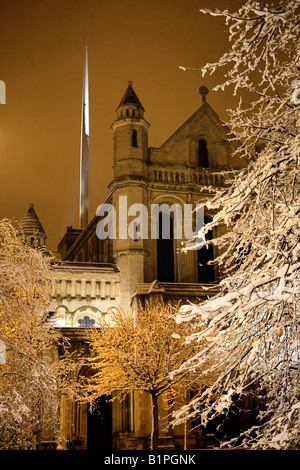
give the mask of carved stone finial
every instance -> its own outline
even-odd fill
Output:
[[[209,92],[209,89],[205,86],[203,85],[199,87],[198,92],[202,97],[202,102],[203,104],[206,100],[206,96]]]

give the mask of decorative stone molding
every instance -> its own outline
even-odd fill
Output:
[[[88,264],[82,271],[74,269],[58,268],[53,271],[54,282],[55,286],[52,295],[52,308],[55,313],[55,316],[57,325],[62,327],[67,326],[85,326],[78,321],[87,317],[90,321],[94,320],[95,324],[101,315],[106,314],[110,309],[119,307],[120,303],[120,273],[111,268],[110,272],[105,264],[102,271],[100,263],[98,269],[89,270]]]
[[[224,171],[217,171],[214,169],[192,169],[192,168],[173,170],[175,169],[170,170],[170,169],[156,167],[148,171],[148,176],[149,182],[154,183],[165,183],[177,185],[189,183],[195,184],[203,186],[210,186],[223,187],[225,184],[226,176]],[[229,178],[229,172],[225,172],[227,173]]]

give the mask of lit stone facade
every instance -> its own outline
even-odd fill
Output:
[[[201,204],[212,192],[214,187],[223,187],[232,173],[242,168],[245,163],[237,156],[232,156],[237,147],[229,141],[230,133],[206,100],[207,90],[201,88],[202,102],[198,109],[158,148],[148,147],[148,134],[150,125],[144,118],[145,111],[130,82],[116,111],[116,119],[111,126],[113,142],[113,179],[109,185],[110,195],[106,202],[112,205],[116,212],[116,238],[101,240],[96,235],[97,225],[101,219],[96,214],[84,229],[68,228],[58,246],[63,262],[53,269],[57,289],[53,294],[53,305],[52,318],[71,341],[75,349],[83,346],[85,339],[85,328],[96,325],[97,318],[101,315],[108,315],[111,309],[120,307],[125,311],[137,300],[143,300],[158,292],[166,302],[197,300],[208,296],[206,288],[208,283],[214,293],[218,288],[218,281],[222,275],[214,264],[207,266],[198,265],[213,260],[218,254],[212,250],[192,250],[186,254],[181,252],[182,242],[188,241],[184,236],[164,242],[151,238],[151,204],[179,204],[183,214],[185,204]],[[124,402],[114,401],[112,405],[100,403],[103,414],[102,427],[95,428],[95,423],[86,406],[63,402],[61,409],[61,423],[64,442],[71,441],[78,449],[107,448],[119,449],[143,447],[148,448],[151,429],[150,397],[143,393],[131,393]],[[119,220],[126,215],[119,209],[120,197],[126,196],[128,208],[137,203],[144,205],[148,211],[148,236],[144,238],[119,237]],[[172,430],[161,423],[161,447],[182,448],[184,439],[184,426]],[[203,445],[200,434],[195,432],[189,434],[189,447],[199,447]],[[164,396],[160,401],[160,415],[167,424],[168,415],[164,410]],[[127,214],[127,224],[131,223],[134,217]],[[214,214],[205,213],[205,222]],[[171,213],[170,228],[173,222]]]
[[[54,270],[53,275],[55,282],[55,291],[53,294],[53,307],[55,314],[55,322],[58,327],[82,327],[97,326],[97,322],[100,316],[108,315],[112,308],[118,308],[120,304],[120,275],[119,270],[115,267],[110,265],[92,266],[83,266],[78,263],[69,263]]]

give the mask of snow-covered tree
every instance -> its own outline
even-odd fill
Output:
[[[43,432],[47,432],[52,437],[58,437],[58,416],[59,398],[62,393],[74,394],[75,384],[70,378],[75,367],[70,356],[56,353],[66,349],[66,344],[60,334],[47,321],[47,311],[53,286],[48,258],[43,257],[40,252],[24,244],[18,232],[9,220],[1,220],[0,225],[0,343],[2,350],[0,365],[0,450],[14,449],[19,450],[36,448]]]
[[[201,69],[203,74],[224,66],[225,81],[215,88],[223,90],[227,86],[240,98],[237,109],[231,110],[228,124],[240,142],[238,153],[250,163],[235,176],[225,190],[218,191],[206,204],[215,214],[212,222],[203,228],[203,237],[207,230],[219,225],[226,226],[226,234],[212,241],[221,251],[217,261],[225,274],[220,283],[220,293],[202,304],[185,306],[178,314],[178,322],[193,320],[198,322],[199,331],[189,339],[198,340],[207,339],[210,345],[193,359],[200,370],[214,353],[221,354],[223,367],[214,384],[175,415],[174,424],[198,413],[204,427],[211,418],[226,416],[232,405],[233,397],[254,393],[265,397],[265,407],[260,411],[259,420],[255,426],[243,432],[238,441],[241,446],[253,449],[297,449],[300,444],[300,329],[300,237],[299,108],[299,84],[300,0],[279,0],[268,4],[263,1],[248,0],[236,12],[203,10],[203,12],[224,17],[229,27],[229,37],[233,47],[215,63],[206,65]],[[215,371],[215,364],[212,360],[208,373]],[[228,445],[233,446],[237,441],[231,441]],[[190,366],[188,361],[182,368]]]
[[[192,324],[177,324],[174,320],[174,308],[157,301],[141,306],[131,314],[120,311],[115,311],[108,320],[104,317],[99,323],[98,328],[91,329],[90,336],[91,357],[88,362],[94,372],[89,381],[88,391],[91,399],[114,393],[113,398],[121,398],[128,393],[134,391],[141,391],[149,393],[152,399],[152,422],[151,449],[157,449],[159,434],[159,414],[158,399],[164,392],[168,391],[173,400],[183,400],[186,389],[207,385],[206,378],[202,377],[197,377],[189,371],[183,370],[172,378],[171,374],[180,365],[193,356],[199,346],[192,344],[188,345],[185,341],[186,336],[191,332]]]

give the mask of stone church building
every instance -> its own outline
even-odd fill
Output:
[[[84,344],[86,328],[95,326],[99,316],[108,315],[113,308],[129,309],[136,300],[146,299],[159,290],[166,302],[181,301],[198,301],[208,296],[205,287],[209,285],[212,293],[217,291],[221,274],[213,263],[217,253],[207,247],[182,253],[182,243],[187,241],[184,236],[175,238],[174,214],[167,209],[175,205],[184,211],[184,206],[200,204],[211,194],[210,188],[223,187],[232,171],[241,169],[243,162],[233,154],[236,148],[228,139],[229,131],[206,100],[208,91],[204,86],[199,89],[201,103],[199,107],[160,147],[150,147],[148,141],[149,124],[145,118],[145,109],[129,81],[125,92],[116,110],[116,117],[111,127],[113,143],[113,179],[109,185],[110,195],[103,207],[113,207],[116,215],[116,237],[99,238],[99,222],[103,221],[104,214],[94,216],[86,226],[78,230],[69,226],[59,242],[58,249],[62,259],[54,271],[57,289],[54,293],[52,319],[76,348],[80,348]],[[107,402],[103,397],[99,399],[100,416],[88,411],[88,406],[65,401],[61,405],[61,426],[64,442],[70,441],[78,449],[135,449],[139,447],[148,448],[151,429],[151,411],[149,397],[141,392],[130,393],[124,402]],[[183,448],[184,426],[173,429],[161,425],[161,447]],[[39,235],[41,245],[45,244],[45,234],[32,205],[22,222],[24,231],[29,236],[34,231]],[[156,238],[151,237],[150,229],[153,222],[152,205],[157,205],[161,208],[155,221],[160,227],[164,212],[171,235],[167,239],[158,234]],[[135,212],[124,214],[124,200],[128,209],[134,210],[134,204],[142,204],[147,211],[146,235],[141,236],[141,228],[137,221]],[[191,431],[188,435],[190,449],[205,445],[199,441],[199,433]],[[213,214],[204,211],[204,223],[208,222]],[[133,236],[126,232],[130,225]],[[50,444],[45,440],[43,448]]]

